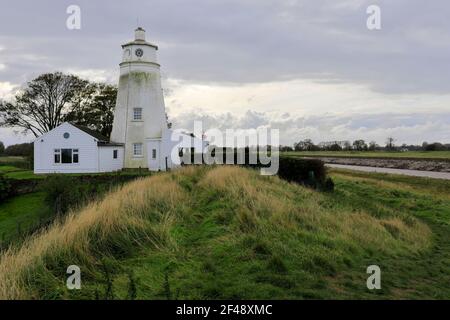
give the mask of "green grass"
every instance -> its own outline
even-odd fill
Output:
[[[0,262],[0,297],[23,297],[64,299],[105,297],[105,267],[112,279],[113,299],[129,298],[130,277],[135,279],[138,299],[343,299],[392,299],[413,298],[442,299],[450,297],[450,212],[449,181],[352,172],[337,170],[331,172],[336,184],[335,193],[321,193],[271,177],[259,176],[256,171],[236,168],[204,168],[200,167],[160,174],[130,183],[98,203],[78,212],[63,225],[54,227],[16,252],[12,252]],[[70,292],[64,287],[65,267],[70,264],[78,264],[83,271],[83,290]],[[366,287],[366,267],[374,263],[382,268],[382,291],[369,291]],[[17,283],[9,277],[22,277],[27,285],[9,293]]]
[[[383,270],[383,279],[384,287],[388,289],[386,296],[390,298],[409,299],[448,299],[450,293],[447,285],[450,281],[450,270],[448,266],[450,262],[450,181],[400,176],[396,175],[364,173],[333,169],[332,175],[336,183],[336,191],[333,196],[342,204],[354,210],[365,210],[377,215],[387,213],[405,213],[410,216],[417,217],[428,225],[433,233],[433,244],[429,250],[406,258],[393,256],[389,257],[378,258],[379,263]],[[352,277],[352,271],[347,271],[338,279],[341,285],[346,286],[347,279]],[[357,290],[347,295],[352,298],[359,298],[366,295],[363,291]]]
[[[441,160],[450,161],[450,151],[418,151],[396,152],[375,151],[371,152],[365,151],[340,151],[336,152],[330,151],[302,151],[300,152],[283,152],[282,155],[284,156],[303,157],[339,157],[362,158],[371,158],[394,159],[400,159]]]
[[[25,169],[18,168],[14,166],[8,165],[0,165],[0,173],[5,173],[17,171],[22,171]]]
[[[17,235],[19,228],[22,232],[26,230],[30,227],[38,223],[40,218],[44,218],[50,213],[44,202],[44,198],[45,194],[42,192],[38,192],[29,194],[18,196],[8,200],[0,204],[0,234],[1,238],[6,240]]]
[[[5,177],[12,179],[27,180],[35,180],[44,179],[49,175],[43,174],[34,174],[33,170],[28,170],[20,168],[10,165],[1,165],[0,161],[0,174],[5,174]],[[144,169],[140,171],[137,169],[133,170],[126,170],[115,173],[82,173],[64,174],[70,176],[95,176],[110,175],[133,176],[148,176],[152,174],[150,171]]]
[[[35,180],[44,179],[45,177],[45,175],[36,175],[32,172],[34,171],[26,170],[21,170],[23,171],[19,171],[9,172],[5,174],[5,177],[12,179],[23,180]]]
[[[154,254],[150,252],[139,257],[127,260],[125,266],[134,270],[143,283],[142,297],[165,298],[163,291],[165,280],[162,275],[168,273],[173,293],[179,290],[181,298],[203,298],[236,299],[248,298],[273,299],[331,299],[340,298],[359,299],[448,298],[450,291],[447,285],[450,280],[450,270],[446,267],[450,261],[450,212],[449,181],[391,176],[382,180],[380,176],[367,174],[356,181],[350,172],[333,173],[336,184],[336,192],[323,197],[316,194],[322,207],[328,208],[329,214],[334,214],[338,211],[357,212],[368,212],[375,217],[400,217],[405,221],[412,217],[418,217],[427,223],[433,231],[434,243],[429,250],[406,254],[400,250],[389,253],[383,252],[383,248],[360,247],[355,243],[342,242],[323,233],[320,224],[304,225],[305,230],[288,230],[284,232],[271,225],[272,230],[265,236],[247,235],[239,239],[227,235],[231,232],[228,226],[223,226],[217,222],[218,216],[226,215],[235,206],[213,195],[204,195],[193,209],[199,220],[179,228],[175,231],[180,235],[180,244],[187,252],[185,257],[175,257],[170,254]],[[383,270],[382,291],[372,292],[366,289],[366,266],[377,263]],[[391,180],[392,184],[379,188],[378,181]],[[298,196],[299,206],[305,200]],[[122,286],[126,283],[122,277]]]
[[[15,162],[26,162],[26,159],[24,157],[16,156],[0,156],[0,163]]]
[[[28,170],[11,165],[5,164],[7,165],[1,165],[1,161],[0,164],[0,174],[4,174],[6,178],[15,179],[41,179],[45,177],[46,176],[40,175],[35,175],[32,170]]]

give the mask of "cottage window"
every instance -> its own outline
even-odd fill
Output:
[[[79,163],[79,149],[54,149],[54,163],[57,164],[64,163],[62,164]]]
[[[64,164],[71,163],[72,163],[72,149],[61,149],[61,163],[66,163]]]
[[[72,151],[73,163],[79,163],[79,155],[78,151],[80,150],[76,149],[73,149]]]
[[[118,150],[113,150],[113,159],[117,159],[118,157]]]
[[[61,163],[61,150],[59,149],[54,149],[54,163]]]
[[[156,159],[157,154],[157,150],[156,149],[152,149],[152,159]]]

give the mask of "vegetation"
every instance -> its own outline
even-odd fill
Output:
[[[2,163],[12,163],[22,160],[18,158],[9,158],[4,162],[0,162],[0,212],[3,212],[3,217],[0,221],[0,251],[11,242],[21,239],[27,235],[46,227],[53,221],[61,217],[71,208],[78,208],[94,198],[99,198],[103,195],[117,186],[141,176],[149,175],[151,172],[126,171],[115,173],[56,175],[36,175],[31,171],[8,165]],[[1,226],[6,226],[7,232],[2,233]]]
[[[20,144],[16,144],[8,146],[5,150],[4,153],[5,156],[18,157],[31,157],[33,153],[33,143],[22,143]]]
[[[18,156],[0,156],[0,165],[5,165],[12,162],[26,162],[26,159],[24,157]]]
[[[42,220],[47,218],[50,214],[50,212],[44,201],[44,192],[37,192],[39,193],[34,193],[22,195],[7,200],[0,205],[0,237],[1,243],[12,240],[10,239],[28,231],[32,227],[39,224]]]
[[[333,183],[331,178],[327,178],[325,165],[322,161],[314,159],[281,158],[278,174],[279,177],[286,180],[299,183],[319,189],[325,189],[329,191],[333,190]]]
[[[349,140],[339,141],[320,142],[317,146],[311,139],[305,139],[301,141],[294,143],[293,146],[280,146],[280,151],[286,152],[297,151],[339,151],[383,151],[388,152],[403,151],[401,152],[410,151],[450,151],[450,144],[445,144],[437,142],[432,143],[424,142],[420,145],[411,145],[403,144],[400,146],[396,146],[395,143],[396,139],[392,137],[386,138],[385,146],[378,145],[375,141],[371,141],[368,143],[362,139],[355,140],[352,144]]]
[[[17,168],[17,170],[27,169],[29,170],[33,168],[33,159],[32,155],[30,156],[10,156],[0,157],[0,167],[8,166]]]
[[[23,133],[30,132],[37,137],[55,128],[65,121],[71,121],[88,126],[92,129],[100,132],[109,137],[112,126],[113,109],[117,92],[116,88],[109,85],[93,83],[73,75],[69,75],[59,72],[42,74],[25,85],[23,90],[16,94],[12,101],[0,101],[0,127],[11,127],[21,129]]]
[[[50,175],[46,176],[44,181],[40,184],[40,189],[46,192],[45,200],[48,206],[54,210],[55,214],[64,214],[71,209],[75,209],[83,206],[91,200],[99,199],[101,196],[119,186],[125,182],[132,180],[138,177],[137,175],[112,174],[84,175]]]
[[[173,172],[160,174],[130,182],[102,199],[68,215],[65,219],[29,239],[21,246],[11,248],[0,258],[0,299],[19,298],[52,299],[64,298],[111,299],[139,298],[174,299],[212,298],[227,299],[258,298],[267,299],[326,298],[446,298],[450,295],[448,264],[450,260],[450,213],[449,182],[415,178],[378,175],[333,171],[336,188],[335,193],[323,193],[272,177],[260,176],[256,170],[227,166],[214,167],[190,166]],[[377,263],[382,269],[382,291],[369,291],[366,287],[366,266]],[[80,266],[82,273],[82,289],[70,291],[65,288],[66,267],[73,264]]]
[[[28,165],[29,164],[20,157],[2,157],[0,160],[0,175],[4,175],[4,178],[13,179],[39,179],[43,176],[34,175],[33,171],[25,169],[29,169]]]
[[[5,178],[4,174],[2,173],[0,173],[0,201],[1,201],[9,197],[11,190],[11,185],[9,179]]]

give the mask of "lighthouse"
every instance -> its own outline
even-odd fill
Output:
[[[151,170],[159,170],[161,159],[161,139],[168,128],[160,76],[160,66],[157,60],[157,54],[158,46],[146,41],[145,30],[139,27],[135,31],[135,40],[122,45],[122,60],[120,64],[120,74],[111,140],[120,143],[124,143],[124,168],[147,168]]]
[[[160,77],[160,66],[157,61],[157,46],[145,40],[145,29],[136,28],[134,40],[122,45],[123,54],[120,66],[120,74],[113,126],[110,139],[94,131],[90,128],[67,122],[62,124],[38,138],[34,142],[34,170],[35,174],[44,173],[75,173],[110,172],[130,168],[143,168],[153,171],[166,171],[187,163],[182,159],[183,155],[203,153],[208,146],[208,142],[199,137],[180,129],[174,130],[168,127]]]

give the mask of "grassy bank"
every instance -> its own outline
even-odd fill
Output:
[[[22,232],[39,223],[40,219],[46,219],[50,213],[50,210],[44,202],[45,193],[41,192],[37,192],[19,196],[6,200],[4,203],[0,204],[0,241],[7,241],[12,237],[16,236]]]
[[[26,159],[24,157],[18,156],[0,156],[0,164],[2,164],[12,162],[26,162]]]
[[[439,298],[450,296],[448,269],[446,265],[450,260],[450,200],[446,191],[449,185],[445,180],[436,190],[411,182],[381,179],[377,176],[340,171],[332,172],[337,186],[335,193],[321,193],[271,177],[260,176],[257,171],[235,167],[190,167],[169,173],[160,174],[132,182],[98,202],[92,203],[39,235],[32,238],[19,248],[12,248],[0,258],[0,298],[81,298],[88,299],[105,298],[178,299],[213,298],[243,299],[247,298],[276,299],[333,298]],[[366,267],[377,263],[382,269],[382,290],[373,292],[366,289]],[[82,273],[82,290],[69,291],[65,287],[66,267],[73,264],[80,266]]]
[[[369,158],[392,159],[400,159],[423,160],[431,160],[450,161],[450,151],[410,151],[404,152],[368,151],[299,151],[297,152],[283,152],[282,155],[284,156],[299,157],[334,157],[357,158]]]

